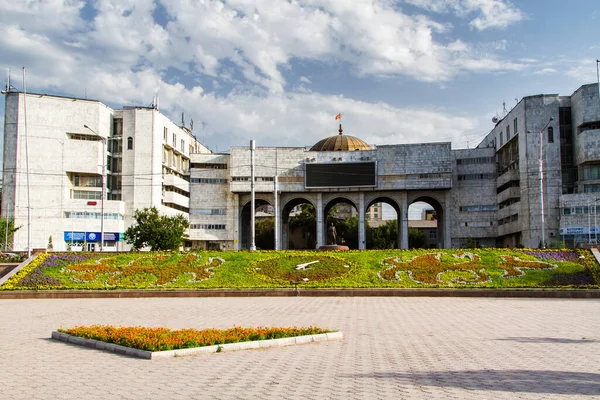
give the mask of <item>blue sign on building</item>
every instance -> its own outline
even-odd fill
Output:
[[[69,242],[100,242],[101,232],[86,232],[64,231],[64,241]],[[104,232],[104,241],[113,242],[118,242],[122,240],[122,233]]]

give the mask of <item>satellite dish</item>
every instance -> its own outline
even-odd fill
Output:
[[[492,119],[492,122],[496,124],[496,122],[497,124],[499,120],[498,117],[494,116]]]

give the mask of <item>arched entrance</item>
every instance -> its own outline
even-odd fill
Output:
[[[328,232],[328,226],[332,224],[335,226],[337,234],[337,244],[345,245],[352,249],[359,249],[358,208],[352,200],[344,197],[337,197],[328,201],[324,208],[324,211],[323,232]],[[326,239],[324,243],[327,243]]]
[[[274,248],[274,211],[271,203],[263,199],[255,199],[255,241],[257,249],[269,250]],[[245,249],[249,249],[251,244],[251,202],[247,202],[242,208],[240,214],[241,248]]]
[[[316,210],[313,203],[304,198],[295,198],[286,203],[282,209],[282,249],[315,249],[317,243],[316,228]],[[294,216],[290,214],[294,211]]]
[[[397,202],[391,198],[382,196],[371,200],[366,206],[365,214],[366,228],[366,249],[380,249],[401,248],[401,228],[399,215],[400,215],[400,208]],[[384,204],[388,204],[396,215],[397,218],[385,219],[384,210]]]
[[[445,217],[443,208],[440,202],[436,198],[425,195],[414,198],[409,204],[409,247],[430,248],[444,248],[445,238]],[[414,203],[424,203],[430,206],[425,208],[424,213],[422,206],[418,218],[411,214],[414,210],[410,207],[417,204]],[[412,237],[410,233],[411,229],[414,232]],[[431,212],[428,209],[433,208]]]

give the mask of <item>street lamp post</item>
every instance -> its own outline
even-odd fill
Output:
[[[545,239],[545,226],[544,203],[543,176],[543,135],[544,131],[548,126],[554,119],[554,117],[550,117],[548,121],[544,126],[539,132],[540,136],[539,164],[540,186],[540,197],[541,219],[541,248],[546,248]],[[532,133],[530,130],[528,133]]]
[[[597,218],[597,204],[600,200],[600,198],[597,198],[594,202],[594,228],[595,240],[594,244],[597,245],[598,243],[598,237]]]
[[[83,127],[89,130],[101,139],[103,144],[102,165],[102,176],[101,183],[102,187],[101,192],[101,228],[100,249],[101,253],[104,249],[104,208],[105,188],[105,184],[106,178],[105,180],[106,170],[106,149],[107,139],[103,137],[96,132],[87,125]]]
[[[591,203],[589,199],[587,203],[588,205],[587,215],[588,217],[588,245],[591,244]]]

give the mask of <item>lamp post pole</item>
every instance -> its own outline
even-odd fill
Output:
[[[587,205],[588,203],[588,213],[587,211],[588,219],[588,244],[591,244],[591,207],[591,203],[588,199]]]
[[[251,139],[250,144],[251,165],[250,163],[251,170],[251,205],[251,230],[250,247],[250,251],[256,251],[255,234],[255,178],[254,163],[255,141]]]
[[[93,130],[87,125],[84,125],[84,128],[88,129],[102,140],[102,164],[101,193],[101,228],[100,249],[101,253],[104,249],[104,201],[105,197],[106,167],[106,149],[107,139],[103,137]]]
[[[544,197],[543,174],[543,135],[544,131],[547,127],[554,119],[554,117],[550,117],[548,121],[544,126],[539,132],[540,136],[539,164],[540,186],[540,198],[541,220],[541,248],[546,248],[545,237],[545,226],[544,203]],[[530,133],[530,131],[527,132]]]
[[[598,237],[597,218],[597,204],[599,200],[600,202],[600,198],[597,198],[594,203],[594,235],[595,240],[594,244],[597,245],[598,243]]]

